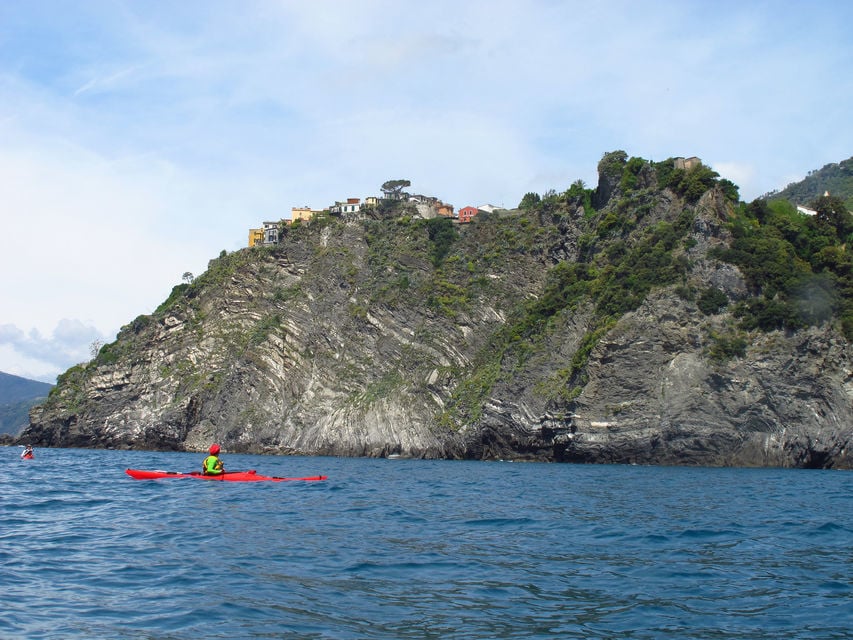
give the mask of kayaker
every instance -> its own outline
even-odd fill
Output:
[[[203,460],[203,475],[219,475],[225,472],[223,463],[218,456],[221,450],[219,444],[213,443],[209,449],[209,455]]]
[[[32,458],[34,457],[34,453],[32,445],[27,445],[21,455],[21,458],[25,459]]]

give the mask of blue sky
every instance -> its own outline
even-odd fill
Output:
[[[289,215],[291,206],[323,207],[343,198],[376,195],[386,179],[409,178],[412,191],[433,195],[458,207],[488,203],[512,207],[529,191],[564,190],[578,178],[594,187],[601,154],[618,149],[652,160],[695,155],[738,186],[747,201],[852,154],[853,3],[847,1],[589,2],[549,0],[303,0],[170,0],[6,0],[0,3],[0,309],[0,371],[51,382],[71,365],[88,360],[93,340],[111,342],[122,325],[157,308],[186,271],[201,274],[212,257],[246,246],[248,228]]]

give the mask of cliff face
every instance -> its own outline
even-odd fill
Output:
[[[179,286],[155,314],[134,319],[91,363],[67,371],[45,404],[34,409],[21,439],[40,446],[65,446],[203,450],[214,440],[230,451],[347,455],[511,459],[598,462],[852,468],[850,448],[853,431],[853,382],[849,343],[829,322],[797,331],[749,332],[744,350],[722,359],[714,351],[736,322],[727,307],[707,316],[686,291],[715,287],[733,302],[748,296],[748,286],[737,267],[710,257],[709,249],[731,242],[725,225],[733,204],[715,187],[691,204],[668,189],[657,189],[647,168],[637,174],[642,190],[627,198],[618,181],[605,177],[591,199],[576,193],[535,211],[480,215],[469,225],[454,227],[447,221],[390,217],[385,219],[321,220],[288,228],[280,245],[221,256],[193,284]],[[601,299],[572,292],[609,268],[594,256],[615,255],[640,245],[649,229],[671,228],[677,219],[685,231],[666,255],[675,276],[644,293],[626,313],[602,313]],[[608,217],[631,222],[604,235]]]

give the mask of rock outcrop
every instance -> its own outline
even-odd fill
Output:
[[[288,227],[277,247],[247,249],[212,260],[207,272],[190,285],[180,285],[154,314],[134,319],[92,362],[66,371],[46,403],[31,411],[31,422],[20,438],[35,445],[202,451],[214,440],[234,452],[501,459],[621,463],[852,468],[853,368],[849,343],[830,321],[796,331],[750,331],[741,354],[715,358],[713,347],[721,336],[731,335],[735,321],[728,307],[706,315],[686,291],[715,287],[732,302],[746,298],[750,290],[738,267],[714,258],[711,249],[731,243],[726,223],[733,204],[715,187],[691,204],[669,189],[655,189],[650,166],[638,173],[641,191],[623,193],[610,160],[596,192],[598,212],[569,195],[531,211],[479,215],[470,225],[452,227],[448,221],[402,218],[349,220],[334,218]],[[567,277],[559,295],[554,294],[555,271],[585,262],[597,273],[604,269],[588,256],[626,251],[654,226],[685,219],[684,241],[670,250],[680,275],[649,290],[627,313],[605,315],[588,294],[571,297],[578,280]]]

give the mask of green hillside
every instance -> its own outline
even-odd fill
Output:
[[[785,199],[797,205],[808,206],[813,203],[827,192],[832,196],[838,198],[844,202],[848,210],[853,210],[853,157],[838,163],[831,163],[818,170],[810,172],[806,178],[800,182],[792,183],[780,191],[776,191],[766,194],[761,198],[766,200]]]
[[[0,372],[0,433],[17,434],[28,422],[28,413],[30,408],[44,400],[53,387],[53,385]]]

